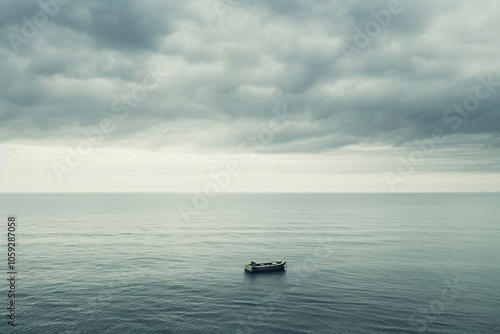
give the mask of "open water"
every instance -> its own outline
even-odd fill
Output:
[[[222,194],[211,200],[205,210],[185,221],[179,211],[179,204],[191,205],[193,194],[0,194],[0,211],[6,236],[8,215],[17,215],[16,327],[7,326],[7,280],[0,287],[3,318],[1,333],[338,333],[500,333],[500,194]],[[246,274],[242,265],[251,261],[283,260],[288,262],[287,271],[265,274]],[[3,274],[7,276],[7,255],[4,251]]]

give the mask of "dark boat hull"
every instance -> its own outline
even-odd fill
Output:
[[[272,263],[252,264],[246,264],[245,266],[245,270],[251,272],[263,272],[276,271],[280,271],[285,270],[286,266],[286,261],[281,261],[279,262],[275,262],[276,264]]]

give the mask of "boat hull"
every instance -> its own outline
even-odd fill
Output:
[[[286,266],[286,261],[279,261],[281,262],[276,262],[276,264],[272,263],[254,264],[245,264],[245,270],[249,272],[263,272],[276,271],[280,271],[285,270]]]

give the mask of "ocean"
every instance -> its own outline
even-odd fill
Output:
[[[341,333],[500,333],[500,194],[221,194],[211,200],[207,207],[186,221],[178,210],[181,203],[191,205],[193,194],[0,194],[0,206],[5,250],[7,246],[7,218],[16,215],[16,327],[8,325],[8,281],[3,279],[1,304],[3,322],[0,326],[0,333]],[[244,263],[287,260],[287,271],[252,275],[244,272]],[[8,277],[7,252],[3,251],[3,277]]]

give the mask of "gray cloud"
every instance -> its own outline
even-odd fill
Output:
[[[355,36],[354,25],[362,29],[373,18],[369,12],[387,8],[387,1],[265,1],[213,0],[225,10],[222,15],[210,1],[73,1],[59,7],[61,11],[15,52],[8,38],[9,33],[21,33],[24,17],[31,19],[40,8],[36,3],[26,1],[4,2],[0,5],[0,73],[0,118],[1,140],[60,138],[64,140],[81,137],[80,128],[96,126],[105,117],[117,119],[117,128],[108,138],[112,140],[135,137],[149,139],[154,147],[184,142],[203,148],[226,149],[236,147],[247,134],[271,118],[273,108],[285,105],[297,116],[286,130],[276,135],[269,152],[298,152],[325,151],[348,145],[411,145],[414,140],[428,138],[436,127],[443,127],[451,136],[472,135],[482,148],[487,140],[500,131],[500,87],[455,129],[442,120],[446,110],[475,92],[479,77],[493,73],[494,82],[500,82],[497,39],[500,28],[497,18],[500,8],[495,1],[401,1],[403,8],[368,46],[347,60],[339,47],[340,42],[352,44]],[[131,111],[127,119],[119,120],[111,107],[123,94],[127,94],[148,75],[147,68],[156,66],[170,75]],[[490,148],[498,148],[496,142]]]

